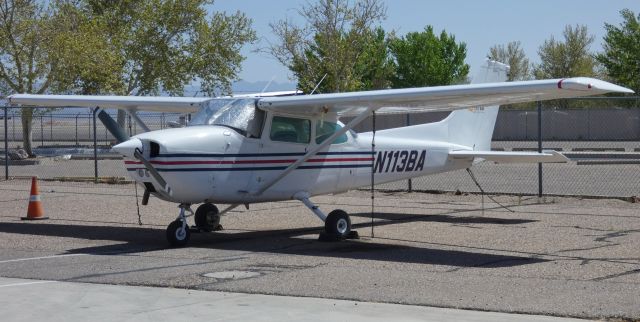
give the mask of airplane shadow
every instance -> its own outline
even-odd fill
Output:
[[[376,219],[382,219],[395,222],[393,223],[406,222],[433,222],[459,224],[486,224],[509,225],[525,224],[528,223],[537,222],[537,220],[527,219],[502,218],[473,216],[453,216],[445,214],[434,214],[436,215],[420,214],[394,213],[375,212],[373,217]],[[365,212],[359,213],[351,213],[350,216],[355,217],[371,218],[371,213]]]
[[[192,234],[189,248],[199,248],[295,255],[316,256],[331,258],[356,259],[465,267],[508,267],[532,264],[549,261],[544,259],[530,257],[492,254],[490,248],[486,252],[476,252],[428,248],[375,242],[375,239],[366,241],[352,240],[337,242],[320,242],[315,239],[303,238],[299,236],[319,233],[321,228],[302,228],[264,231],[236,231],[229,230],[219,233]],[[35,223],[5,223],[0,224],[0,232],[4,233],[75,238],[91,240],[110,240],[122,242],[122,244],[71,249],[66,253],[82,253],[98,255],[131,254],[166,249],[165,230],[141,227],[124,227]],[[363,223],[357,227],[367,227]]]

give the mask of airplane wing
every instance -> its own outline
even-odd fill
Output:
[[[187,113],[197,112],[201,103],[217,98],[203,97],[170,97],[148,96],[102,96],[80,95],[44,95],[22,94],[15,94],[8,97],[9,104],[20,104],[26,106],[51,107],[89,107],[112,108],[139,111],[174,112]],[[234,98],[247,98],[276,97],[300,95],[303,93],[297,89],[290,91],[282,91],[235,95],[221,98],[225,99]]]
[[[513,82],[474,84],[355,92],[328,94],[283,96],[259,97],[257,105],[260,109],[307,116],[333,112],[339,116],[356,116],[371,107],[380,114],[424,112],[429,111],[447,111],[472,107],[477,107],[533,101],[603,94],[609,92],[634,93],[629,89],[597,79],[580,77],[576,78]],[[68,106],[114,108],[139,111],[177,112],[188,113],[197,111],[201,103],[218,98],[195,97],[108,96],[15,94],[8,97],[10,104],[59,107]]]
[[[499,163],[564,163],[570,161],[567,157],[557,151],[549,150],[545,150],[541,153],[535,152],[515,152],[493,151],[470,151],[462,150],[460,151],[453,151],[449,152],[449,157],[456,159],[471,159],[478,158]]]
[[[258,105],[261,109],[291,114],[314,115],[325,113],[334,113],[340,116],[354,116],[358,115],[371,106],[380,114],[422,112],[444,110],[450,110],[544,100],[603,94],[608,92],[633,93],[630,89],[592,78],[578,77],[574,78],[511,82],[475,84],[384,90],[298,96],[261,98]]]
[[[112,108],[131,110],[138,111],[136,110],[163,112],[173,112],[190,113],[198,111],[201,103],[213,99],[206,97],[158,97],[136,96],[101,96],[79,95],[44,95],[22,94],[15,94],[8,97],[9,104],[19,104],[28,106],[49,107],[89,107]]]

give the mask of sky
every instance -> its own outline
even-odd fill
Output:
[[[398,35],[403,35],[409,32],[424,30],[425,26],[432,25],[437,34],[443,29],[455,36],[457,41],[464,41],[467,45],[467,62],[471,67],[470,76],[483,63],[490,47],[496,44],[505,44],[511,41],[519,40],[527,56],[533,64],[539,62],[537,51],[540,45],[552,35],[561,40],[565,25],[586,25],[590,33],[596,37],[591,49],[596,52],[602,50],[602,39],[605,34],[604,22],[618,26],[622,20],[618,11],[624,8],[630,9],[637,15],[640,11],[640,0],[484,0],[480,1],[464,0],[431,1],[427,0],[389,0],[384,2],[387,8],[387,18],[381,24],[386,31],[395,30]],[[295,82],[286,68],[267,54],[254,51],[265,47],[275,40],[269,24],[288,17],[302,23],[297,11],[310,0],[216,0],[212,8],[216,11],[224,11],[231,13],[242,11],[253,20],[253,28],[257,31],[258,40],[255,44],[243,47],[243,55],[247,57],[242,66],[241,79],[250,82],[273,80],[280,83]]]

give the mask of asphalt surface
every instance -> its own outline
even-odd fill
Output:
[[[501,312],[588,318],[640,318],[640,208],[637,204],[612,199],[584,200],[568,198],[525,198],[498,196],[497,200],[509,208],[505,209],[485,198],[485,211],[480,196],[437,195],[417,193],[377,194],[375,201],[374,238],[371,238],[370,197],[365,191],[313,198],[326,212],[339,207],[349,212],[362,239],[339,242],[319,242],[317,238],[321,223],[310,211],[295,201],[254,205],[248,210],[236,210],[223,218],[224,231],[207,234],[194,234],[188,248],[167,248],[164,228],[178,214],[175,205],[151,199],[149,206],[141,207],[142,225],[138,225],[135,196],[130,186],[41,182],[42,200],[49,220],[29,222],[19,220],[25,215],[29,188],[27,181],[0,182],[0,277],[12,278],[179,288],[198,290],[265,294],[404,304]]]

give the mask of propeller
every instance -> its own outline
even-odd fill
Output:
[[[103,124],[108,131],[113,135],[117,142],[117,143],[121,143],[129,140],[130,138],[122,127],[104,110],[100,108],[98,108],[97,116]]]

